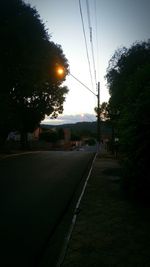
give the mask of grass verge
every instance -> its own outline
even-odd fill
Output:
[[[150,214],[149,209],[145,207],[141,207],[134,203],[127,201],[123,196],[120,188],[121,180],[120,176],[121,172],[120,168],[116,160],[109,158],[97,158],[94,165],[93,171],[80,207],[81,211],[78,216],[77,220],[69,246],[67,254],[64,262],[63,267],[81,267],[118,266],[150,266]]]

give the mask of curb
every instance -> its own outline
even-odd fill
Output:
[[[75,207],[74,213],[71,224],[65,239],[64,244],[64,245],[60,254],[59,260],[58,261],[56,267],[61,267],[64,261],[67,250],[70,240],[74,227],[76,222],[77,216],[79,212],[79,207],[83,196],[89,179],[90,178],[93,167],[93,165],[97,156],[97,153],[96,153],[92,162],[91,167],[88,173],[85,183],[84,183],[82,191],[78,199],[77,203]]]

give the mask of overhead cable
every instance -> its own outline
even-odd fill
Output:
[[[96,43],[96,56],[97,54],[96,61],[96,67],[98,71],[97,75],[98,75],[97,79],[99,80],[100,79],[99,74],[99,69],[100,71],[99,64],[99,43],[98,39],[99,41],[98,34],[98,28],[97,13],[97,7],[98,9],[97,5],[97,1],[95,0],[94,0],[94,4],[95,8],[94,7],[95,11],[95,16],[94,14],[95,20],[95,29]]]
[[[94,88],[93,83],[92,74],[90,60],[88,51],[87,40],[86,36],[84,23],[83,14],[82,10],[81,1],[79,0],[79,5],[80,13],[82,24],[83,33],[85,42],[86,52],[88,62],[90,75],[92,87],[92,90]]]
[[[88,22],[89,27],[90,39],[91,49],[92,57],[94,72],[95,85],[96,83],[97,85],[96,71],[95,60],[94,53],[93,38],[92,33],[92,29],[90,15],[89,1],[87,0],[86,1],[87,10]]]

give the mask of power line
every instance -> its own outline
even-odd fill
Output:
[[[92,88],[94,88],[93,83],[92,74],[90,61],[89,56],[88,50],[87,41],[85,30],[84,22],[82,9],[81,2],[80,0],[79,1],[79,5],[80,13],[82,24],[83,33],[85,42],[86,52],[88,62],[90,75],[91,80]]]
[[[99,55],[98,57],[99,53],[99,48],[98,33],[98,28],[97,13],[97,7],[98,9],[97,5],[97,1],[95,0],[94,1],[95,13],[94,18],[95,16],[95,29],[96,43],[96,47],[97,61],[96,59],[98,74],[97,72],[98,76],[98,81],[99,79]]]
[[[92,29],[90,17],[90,13],[89,2],[90,1],[86,0],[87,11],[88,21],[89,26],[90,40],[91,47],[92,59],[93,63],[94,73],[95,84],[97,84],[96,71],[95,63],[94,50],[93,42]]]

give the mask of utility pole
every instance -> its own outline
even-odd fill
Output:
[[[100,117],[100,82],[98,82],[98,87],[97,102],[98,100],[97,105],[97,140],[99,146],[101,139],[101,132]]]

